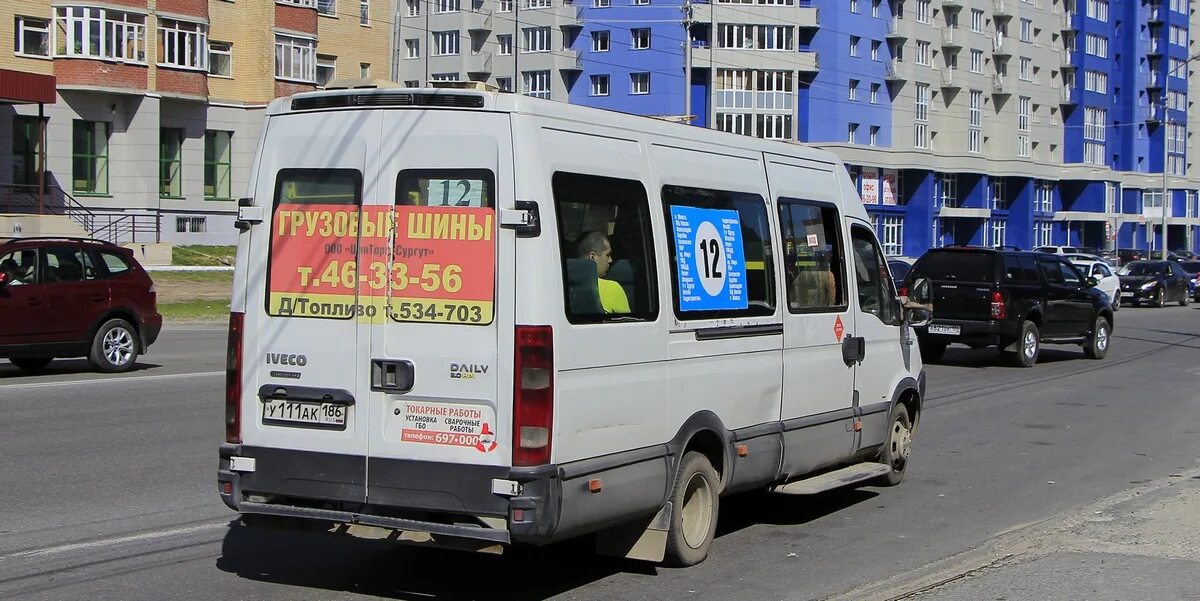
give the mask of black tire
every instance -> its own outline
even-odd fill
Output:
[[[1179,305],[1183,307],[1187,307],[1190,303],[1190,295],[1185,291],[1180,300]]]
[[[9,361],[18,368],[26,372],[35,373],[42,371],[53,359],[52,357],[18,357],[16,358],[10,358]]]
[[[907,464],[911,451],[911,441],[913,432],[911,419],[905,406],[901,404],[897,404],[892,413],[888,431],[883,446],[877,458],[878,462],[892,467],[892,471],[887,474],[872,480],[872,484],[878,486],[895,486],[901,483],[906,472]]]
[[[96,370],[109,373],[123,372],[132,368],[140,352],[140,342],[136,329],[124,319],[111,319],[100,326],[93,339],[89,356],[89,361]]]
[[[1113,299],[1111,304],[1114,312],[1119,311],[1121,304],[1120,290],[1118,290],[1117,295]]]
[[[707,457],[699,452],[690,451],[683,456],[671,494],[672,508],[670,527],[668,531],[665,564],[677,567],[685,567],[698,564],[706,558],[715,534],[719,509],[719,495],[720,479]]]
[[[1023,321],[1020,336],[1017,341],[1018,350],[1014,352],[1004,352],[1010,363],[1018,367],[1028,368],[1034,366],[1040,353],[1040,331],[1036,323],[1029,321]]]
[[[1106,356],[1111,339],[1111,326],[1107,319],[1102,316],[1097,316],[1092,332],[1087,342],[1084,343],[1083,347],[1085,355],[1088,359],[1098,360],[1102,359]]]
[[[1166,294],[1164,288],[1160,287],[1157,293],[1153,302],[1153,306],[1156,308],[1161,308],[1165,306],[1166,302]]]
[[[945,352],[948,345],[948,343],[929,340],[923,340],[919,339],[918,344],[923,362],[928,363],[935,363],[941,360]]]

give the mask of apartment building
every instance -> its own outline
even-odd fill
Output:
[[[20,207],[38,186],[40,157],[45,155],[45,202],[69,211],[100,238],[181,243],[230,243],[237,197],[245,194],[265,105],[275,97],[314,89],[334,78],[388,78],[391,60],[392,6],[383,0],[110,0],[82,2],[38,0],[7,0],[0,5],[0,34],[7,46],[0,53],[0,68],[33,76],[53,76],[57,92],[54,103],[42,105],[43,121],[39,123],[37,105],[0,103],[0,205]]]

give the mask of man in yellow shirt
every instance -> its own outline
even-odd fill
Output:
[[[628,299],[622,286],[616,282],[604,278],[613,262],[611,254],[612,248],[607,236],[599,232],[591,231],[582,236],[578,244],[578,258],[592,260],[596,265],[598,277],[598,288],[601,304],[605,312],[609,314],[626,314],[631,313]]]

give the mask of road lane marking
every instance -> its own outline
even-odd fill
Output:
[[[155,531],[77,543],[72,543],[40,548],[22,551],[0,556],[0,561],[8,559],[40,557],[55,555],[76,551],[91,550],[125,544],[149,541],[164,538],[181,536],[225,528],[229,528],[229,520],[165,530]]]
[[[112,382],[121,383],[184,378],[196,378],[223,375],[225,371],[211,371],[209,372],[197,372],[178,374],[169,374],[121,377],[96,378],[80,380],[68,380],[58,381],[0,385],[0,393],[10,390],[20,390],[85,384],[104,383]]]

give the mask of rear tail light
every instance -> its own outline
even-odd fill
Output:
[[[1007,319],[1007,310],[1005,300],[1003,294],[999,291],[993,291],[991,297],[991,319]]]
[[[512,465],[517,466],[534,466],[546,464],[550,462],[554,395],[553,334],[551,326],[516,326],[516,335],[514,381],[513,446]]]
[[[240,426],[241,412],[240,408],[243,358],[243,331],[244,313],[230,312],[228,335],[226,374],[225,421],[226,443],[241,443]]]
[[[908,288],[906,285],[902,286],[898,289],[898,296],[903,297],[907,297],[908,295]]]

